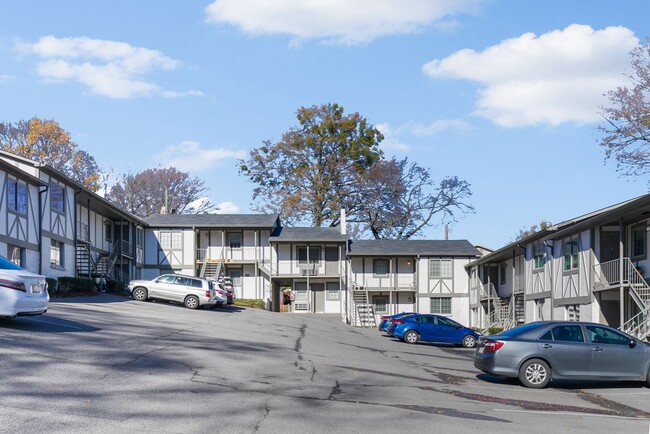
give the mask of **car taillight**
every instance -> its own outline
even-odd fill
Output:
[[[494,352],[502,348],[505,342],[502,341],[486,340],[484,344],[485,352],[490,353],[490,352]]]
[[[392,323],[400,325],[400,324],[404,324],[405,322],[403,320],[395,319],[391,321],[393,322]]]
[[[26,292],[26,288],[23,282],[6,280],[4,279],[0,279],[0,286],[1,286],[16,290],[23,292]]]
[[[208,298],[212,297],[211,296],[211,291],[207,290],[205,293],[205,296]]]
[[[384,321],[389,320],[389,316],[383,316],[381,317],[382,321]]]

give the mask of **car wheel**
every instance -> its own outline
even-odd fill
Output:
[[[521,367],[519,371],[519,380],[525,387],[538,389],[543,388],[551,381],[551,370],[548,364],[542,360],[538,359],[532,359],[525,362]]]
[[[189,309],[197,309],[200,305],[199,299],[195,296],[191,295],[185,298],[184,302],[184,306]]]
[[[476,338],[472,335],[467,335],[463,338],[462,342],[462,346],[466,348],[474,348],[476,345]]]
[[[414,344],[418,342],[419,338],[419,337],[418,333],[412,330],[409,330],[404,336],[404,341],[410,344]]]
[[[140,301],[146,301],[148,297],[148,293],[146,289],[138,287],[133,290],[132,295],[135,300]]]

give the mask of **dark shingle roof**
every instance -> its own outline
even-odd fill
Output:
[[[401,256],[412,255],[435,256],[480,256],[480,252],[467,240],[357,240],[350,243],[350,250],[347,256]]]
[[[266,228],[270,229],[274,227],[279,217],[277,214],[158,214],[149,216],[144,219],[147,224],[154,227],[182,227],[227,228]]]
[[[342,235],[340,231],[340,227],[284,227],[280,229],[270,237],[270,242],[346,242],[348,238],[347,235]]]

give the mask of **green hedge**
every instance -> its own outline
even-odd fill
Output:
[[[106,291],[110,293],[117,294],[123,294],[128,293],[125,283],[121,281],[115,280],[106,280]]]
[[[58,277],[58,292],[67,293],[96,293],[96,285],[94,279],[71,277]]]
[[[263,309],[263,311],[266,307],[264,300],[260,299],[235,299],[234,301],[234,305],[237,306],[254,308]]]
[[[55,293],[59,291],[59,283],[57,279],[50,278],[46,278],[46,280],[48,287],[48,292],[51,294]]]

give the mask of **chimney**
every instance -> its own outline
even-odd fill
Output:
[[[449,238],[449,231],[448,224],[445,224],[444,229],[444,240],[448,240]]]
[[[344,209],[341,209],[340,216],[340,228],[342,236],[347,234],[346,221],[346,213]]]

